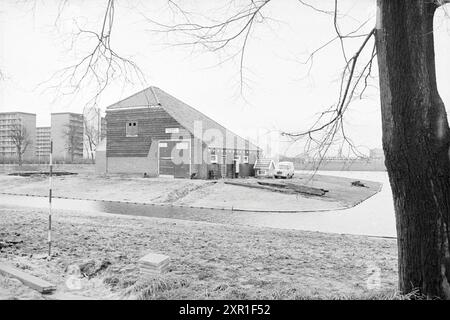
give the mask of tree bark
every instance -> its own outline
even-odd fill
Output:
[[[401,292],[407,293],[417,289],[429,298],[436,297],[450,299],[450,268],[449,235],[450,188],[449,129],[445,107],[438,93],[436,80],[433,29],[433,18],[438,5],[428,0],[378,0],[378,8],[376,42],[380,79],[383,140],[383,147],[386,158],[386,165],[392,189],[396,217],[398,249],[399,287]]]
[[[20,145],[16,147],[16,148],[18,155],[18,164],[20,168],[22,165],[22,152],[21,148],[22,149]]]

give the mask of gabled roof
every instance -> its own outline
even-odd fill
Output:
[[[107,107],[106,111],[115,111],[138,108],[142,108],[160,106],[182,126],[193,135],[206,143],[210,148],[223,148],[223,142],[214,140],[205,141],[203,134],[206,130],[217,130],[221,133],[223,137],[228,137],[228,140],[234,141],[226,141],[227,147],[232,148],[232,145],[237,145],[239,149],[246,147],[249,150],[259,150],[257,146],[237,135],[202,113],[178,99],[156,87],[149,87],[127,98]],[[202,129],[201,135],[195,125],[197,121],[201,123]]]
[[[254,169],[271,169],[275,168],[275,165],[273,160],[271,159],[257,159],[254,166]]]

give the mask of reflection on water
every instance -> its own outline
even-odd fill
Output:
[[[395,219],[391,192],[386,172],[318,172],[318,174],[331,175],[381,182],[384,186],[379,193],[355,207],[350,209],[324,212],[296,213],[269,213],[247,212],[234,212],[223,210],[201,209],[161,206],[114,202],[64,199],[53,199],[52,204],[54,209],[61,209],[131,215],[189,220],[248,225],[287,229],[293,229],[325,232],[395,237]],[[4,206],[21,206],[43,208],[48,207],[48,199],[41,197],[35,197],[0,195],[0,204]]]

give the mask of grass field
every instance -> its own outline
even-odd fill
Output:
[[[0,261],[8,263],[56,284],[60,293],[69,293],[87,297],[110,299],[301,299],[394,298],[397,280],[397,257],[396,240],[344,235],[215,224],[211,223],[68,211],[56,211],[53,220],[54,249],[57,254],[50,262],[42,258],[47,249],[47,214],[45,210],[0,208],[0,241],[12,241],[15,245],[3,247],[0,252]],[[141,276],[136,266],[137,260],[148,252],[162,253],[171,256],[171,266],[169,272],[153,279],[146,279]],[[0,298],[42,298],[16,282],[3,277],[0,281]],[[74,265],[80,267],[85,275],[79,280],[82,287],[78,290],[69,290],[66,284]],[[379,270],[380,286],[369,290],[366,283],[372,275],[374,265]]]
[[[363,201],[380,190],[381,184],[376,182],[364,181],[366,187],[351,187],[351,179],[321,175],[317,175],[312,179],[306,175],[297,175],[295,179],[289,181],[330,190],[322,197],[287,194],[224,184],[223,181],[215,182],[208,180],[175,179],[159,178],[145,178],[134,176],[124,176],[120,175],[102,176],[82,174],[73,176],[61,176],[53,178],[53,195],[59,197],[79,198],[94,200],[126,201],[130,202],[185,205],[197,207],[274,211],[301,211],[332,210],[350,207]],[[0,175],[0,192],[45,196],[48,194],[48,178],[44,176],[21,177],[4,175]]]

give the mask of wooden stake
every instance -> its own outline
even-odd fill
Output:
[[[41,293],[49,293],[57,289],[55,285],[44,280],[24,272],[11,266],[6,264],[0,263],[0,274],[20,280],[23,284],[40,292]]]
[[[51,139],[50,144],[49,165],[49,206],[48,235],[48,259],[52,258],[51,257],[51,252],[52,238],[51,231],[52,225],[51,227],[52,221],[52,158],[53,146],[53,142]]]

